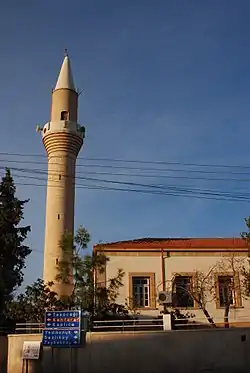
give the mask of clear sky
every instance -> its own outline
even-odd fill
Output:
[[[78,176],[120,181],[204,189],[248,193],[249,181],[247,168],[235,169],[247,174],[235,177],[242,180],[210,181],[209,177],[219,178],[221,171],[224,178],[233,178],[232,169],[217,168],[215,174],[192,173],[197,167],[165,165],[170,171],[158,170],[164,166],[153,164],[126,164],[101,160],[91,161],[83,158],[105,158],[134,160],[250,166],[250,2],[226,0],[195,1],[187,0],[80,0],[64,1],[60,0],[16,1],[1,4],[0,21],[0,110],[1,116],[0,153],[21,153],[20,157],[1,154],[0,159],[1,173],[5,165],[16,168],[13,172],[20,198],[31,198],[25,209],[25,222],[33,227],[28,242],[33,249],[25,273],[25,283],[29,283],[42,275],[45,207],[46,190],[44,181],[40,181],[33,169],[46,170],[45,153],[40,136],[35,130],[36,124],[43,124],[49,120],[51,89],[55,82],[62,62],[64,47],[69,49],[76,86],[84,90],[79,103],[79,122],[87,127],[86,141],[78,162]],[[250,202],[234,202],[176,196],[97,190],[78,188],[76,195],[75,226],[82,224],[91,232],[93,243],[144,237],[184,237],[237,236],[244,228],[243,218],[250,215]],[[128,186],[78,179],[77,184],[130,188]],[[156,169],[153,177],[143,177],[138,175],[154,172],[127,169],[132,166],[139,168],[149,167]],[[29,178],[25,178],[19,168],[30,168]],[[102,167],[108,165],[120,165],[120,169]],[[110,173],[129,173],[126,177]],[[189,179],[198,174],[201,178]],[[28,158],[22,155],[34,154]],[[186,172],[176,171],[178,167]]]

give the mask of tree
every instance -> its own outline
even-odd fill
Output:
[[[190,297],[202,311],[204,315],[212,327],[217,327],[215,323],[207,308],[207,303],[215,299],[214,290],[214,278],[213,274],[215,269],[215,265],[208,270],[207,275],[200,271],[196,270],[194,274],[193,279],[189,287],[185,287],[178,285],[179,294],[184,297],[187,295]],[[172,281],[172,289],[174,307],[176,305],[177,297],[176,278],[179,274],[176,274]]]
[[[223,293],[224,313],[224,327],[229,329],[229,314],[232,306],[239,304],[239,298],[245,297],[244,286],[245,286],[244,279],[242,275],[246,257],[241,257],[237,256],[237,253],[232,253],[231,255],[218,262],[216,268],[216,273],[223,273],[221,277],[222,281],[222,288],[217,290],[216,286],[220,287],[220,283],[215,285],[214,293],[215,293],[217,297],[221,297],[217,293],[218,290]]]
[[[16,196],[16,189],[9,169],[6,169],[5,175],[2,179],[0,186],[0,323],[4,321],[4,317],[6,310],[6,304],[13,298],[13,293],[23,280],[23,270],[25,267],[25,258],[32,252],[24,243],[28,233],[30,230],[30,226],[24,226],[20,227],[19,225],[23,219],[23,209],[28,200],[21,201]]]
[[[114,305],[120,288],[122,285],[122,279],[124,275],[123,269],[118,269],[117,275],[109,280],[107,285],[103,286],[96,281],[96,274],[104,272],[106,264],[109,259],[101,252],[90,255],[84,254],[85,251],[90,241],[90,235],[84,227],[80,226],[76,233],[75,237],[68,233],[63,236],[60,242],[61,248],[64,254],[62,259],[58,264],[58,274],[55,281],[61,281],[66,284],[73,280],[72,294],[68,297],[61,300],[70,307],[79,307],[88,311],[92,317],[98,315],[101,317],[112,309],[117,309]]]
[[[214,327],[217,327],[211,315],[208,310],[208,303],[215,301],[224,309],[224,327],[229,329],[229,314],[232,307],[233,306],[241,305],[241,298],[249,298],[249,272],[245,266],[247,257],[238,256],[235,252],[229,254],[221,260],[217,261],[214,266],[211,267],[205,275],[202,271],[195,271],[192,281],[189,287],[182,287],[178,284],[179,292],[179,296],[185,296],[188,294],[193,301],[203,312],[209,323]],[[173,298],[175,299],[177,295],[176,293],[175,278],[172,280],[173,286]]]
[[[208,303],[214,301],[219,302],[219,293],[218,295],[220,285],[216,278],[222,277],[223,283],[223,297],[224,319],[224,324],[225,328],[229,328],[229,315],[231,307],[236,303],[241,303],[241,298],[249,298],[250,294],[250,217],[245,219],[247,231],[241,233],[241,238],[245,240],[248,248],[248,252],[247,256],[240,256],[233,252],[216,263],[210,268],[206,274],[198,270],[195,271],[192,281],[189,287],[178,287],[182,292],[182,296],[187,296],[187,294],[203,312],[209,323],[214,327],[216,327],[216,325],[208,310]],[[176,299],[176,288],[175,279],[178,274],[175,277],[171,282],[172,286],[173,299]],[[220,273],[224,275],[218,277]]]
[[[19,295],[13,300],[9,302],[8,307],[8,316],[16,322],[21,322],[44,323],[44,315],[46,310],[58,309],[63,308],[63,304],[59,301],[56,293],[50,290],[50,289],[53,284],[52,282],[45,284],[43,280],[38,279],[31,285],[27,286],[24,293]]]
[[[250,295],[250,218],[245,218],[245,220],[247,231],[241,233],[241,237],[245,240],[248,248],[248,255],[243,257],[239,256],[234,252],[216,263],[215,266],[210,269],[206,275],[201,272],[197,271],[194,276],[195,282],[194,286],[191,290],[191,295],[198,305],[202,310],[210,323],[216,326],[208,312],[206,306],[207,302],[215,300],[219,301],[218,288],[220,285],[215,280],[218,273],[223,273],[222,277],[223,281],[223,292],[224,314],[224,327],[229,329],[229,315],[231,307],[236,303],[240,303],[238,298],[248,298]]]
[[[250,217],[244,219],[247,229],[247,231],[243,232],[241,232],[241,238],[245,240],[247,243],[249,248],[250,240]]]
[[[247,265],[243,265],[241,270],[241,274],[243,278],[243,284],[244,294],[247,298],[248,297],[250,296],[250,217],[244,219],[247,229],[247,231],[241,233],[241,236],[243,240],[245,240],[246,243],[248,248],[248,252]]]
[[[116,276],[109,279],[105,287],[100,284],[95,282],[94,293],[95,297],[94,310],[94,315],[98,318],[104,319],[107,317],[114,317],[127,316],[129,311],[125,305],[121,305],[116,303],[117,296],[119,295],[119,288],[124,285],[122,281],[125,273],[122,269],[118,269]]]

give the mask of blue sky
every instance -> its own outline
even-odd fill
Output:
[[[79,157],[108,157],[135,160],[246,165],[250,165],[250,104],[250,1],[213,0],[209,1],[165,0],[85,0],[74,1],[45,0],[41,2],[27,1],[11,1],[2,5],[0,15],[0,51],[0,101],[1,123],[0,150],[5,153],[36,154],[45,155],[40,136],[35,131],[36,124],[43,124],[49,120],[51,92],[59,71],[65,46],[69,49],[76,85],[85,90],[79,101],[79,122],[87,127],[87,138]],[[120,240],[148,236],[190,236],[237,236],[244,228],[243,218],[250,215],[250,206],[248,202],[234,202],[152,195],[148,194],[112,192],[96,190],[78,189],[76,195],[75,226],[82,224],[91,232],[93,242]],[[22,198],[31,198],[25,209],[25,222],[33,227],[28,242],[34,250],[29,257],[25,274],[25,283],[29,283],[42,275],[46,187],[18,185],[18,195]],[[240,188],[247,191],[249,182],[213,182],[205,180],[185,181],[194,187],[210,188],[236,191]],[[19,159],[15,157],[0,155],[0,165],[14,167],[44,167],[6,161]],[[183,185],[184,181],[165,179],[164,184]],[[26,161],[45,161],[45,158],[25,157]],[[135,176],[128,181],[149,182]],[[16,177],[15,182],[23,184],[24,178]],[[83,177],[85,168],[81,166],[80,172]],[[150,182],[162,183],[156,178]],[[85,160],[78,159],[80,166]]]

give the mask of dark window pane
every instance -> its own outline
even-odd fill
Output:
[[[191,295],[192,277],[190,276],[176,276],[175,281],[175,298],[175,305],[178,307],[193,307],[194,303],[193,299]]]
[[[234,302],[233,297],[233,293],[232,289],[233,285],[233,280],[232,276],[218,276],[218,285],[219,297],[219,301],[220,307],[224,307],[228,305],[232,305]]]

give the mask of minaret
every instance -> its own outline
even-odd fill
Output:
[[[70,295],[72,290],[72,284],[67,284],[55,280],[58,270],[57,264],[63,259],[63,253],[60,247],[59,243],[64,233],[74,233],[74,215],[75,193],[75,177],[76,159],[82,146],[85,132],[85,128],[80,126],[77,121],[78,103],[78,93],[75,88],[71,68],[69,56],[66,51],[56,85],[52,92],[52,100],[50,121],[44,125],[42,129],[38,128],[42,133],[42,138],[48,157],[48,176],[47,189],[46,212],[45,234],[44,255],[44,267],[43,278],[46,283],[50,281],[54,282],[53,290],[60,296],[66,295]]]

